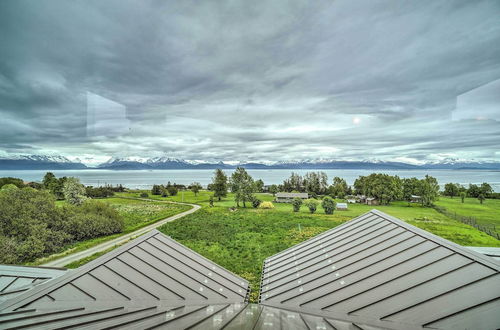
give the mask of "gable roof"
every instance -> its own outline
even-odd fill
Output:
[[[392,329],[408,329],[425,327],[450,329],[471,328],[499,328],[500,322],[497,311],[500,310],[500,262],[426,232],[379,211],[373,210],[359,217],[266,259],[264,263],[260,297],[260,302],[265,305],[301,312],[357,321],[364,320],[372,325]]]
[[[0,265],[0,303],[16,296],[36,286],[49,280],[63,275],[67,270],[63,268],[41,267],[18,266],[10,265]]]
[[[276,193],[276,197],[281,198],[297,198],[295,197],[302,198],[308,198],[308,193],[294,193],[282,192],[278,192],[280,193]]]
[[[150,329],[155,328],[184,329],[197,329],[201,330],[218,329],[300,329],[306,330],[315,329],[333,330],[340,329],[375,330],[380,328],[358,323],[314,315],[254,304],[236,303],[237,304],[172,306],[145,305],[131,308],[124,306],[96,309],[91,307],[85,308],[71,308],[61,309],[56,312],[39,311],[33,310],[20,311],[13,314],[0,314],[0,328],[7,329],[19,328],[28,329],[86,329],[90,330],[99,329]]]
[[[0,311],[15,311],[21,308],[44,310],[52,310],[60,308],[78,308],[89,306],[94,308],[126,305],[130,307],[149,305],[165,305],[216,304],[246,302],[249,286],[247,281],[205,258],[156,230],[140,237],[113,251],[75,270],[71,271],[44,285],[35,288],[1,304]]]

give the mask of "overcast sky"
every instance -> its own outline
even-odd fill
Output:
[[[42,0],[38,1],[2,0],[0,4],[0,154],[53,154],[101,159],[111,156],[167,156],[193,160],[283,161],[305,159],[378,159],[417,162],[447,158],[500,160],[500,1],[339,1],[215,1]]]

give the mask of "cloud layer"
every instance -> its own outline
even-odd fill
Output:
[[[350,159],[407,159],[420,161],[449,157],[500,160],[500,107],[498,103],[500,71],[500,1],[429,1],[407,2],[381,1],[256,1],[131,1],[127,0],[49,1],[5,0],[0,2],[0,109],[2,120],[0,151],[4,153],[54,153],[69,155],[167,156],[200,160],[270,161],[319,158]],[[87,136],[87,92],[95,93],[126,106],[126,116],[131,127],[123,127],[123,134],[110,136]],[[462,94],[461,111],[470,115],[452,117]],[[486,86],[482,93],[470,93]]]

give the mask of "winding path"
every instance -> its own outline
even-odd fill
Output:
[[[70,263],[92,255],[98,252],[104,251],[116,245],[122,244],[132,238],[139,236],[168,222],[170,222],[195,212],[201,208],[201,206],[195,204],[175,202],[166,202],[175,204],[188,205],[192,206],[192,208],[188,210],[156,222],[132,232],[92,247],[86,250],[80,251],[43,264],[40,266],[57,267],[63,267]],[[157,200],[138,198],[133,198],[136,199],[159,202]]]

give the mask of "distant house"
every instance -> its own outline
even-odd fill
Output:
[[[358,201],[354,198],[349,198],[348,200],[347,198],[347,203],[353,204],[357,202]]]
[[[366,201],[366,196],[364,195],[357,195],[356,197],[356,201],[359,203],[365,203]]]
[[[379,203],[377,199],[373,197],[367,197],[365,201],[365,204],[370,205],[378,205]]]
[[[279,203],[290,203],[295,198],[307,199],[309,198],[308,193],[296,193],[278,192],[275,197],[275,201]]]
[[[348,204],[346,203],[337,203],[336,208],[338,210],[348,210]]]
[[[420,203],[422,198],[420,197],[422,196],[415,195],[411,195],[411,197],[410,202],[413,203]]]

